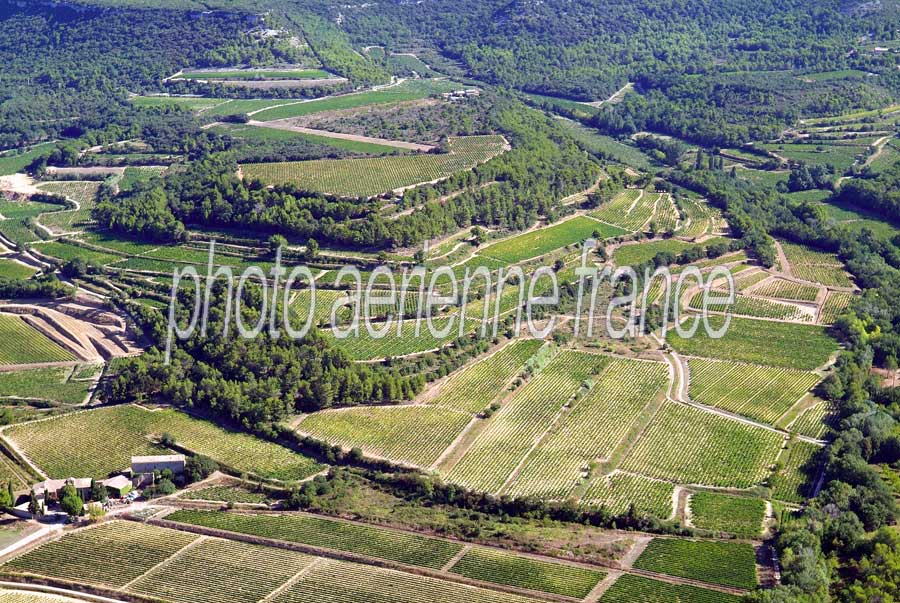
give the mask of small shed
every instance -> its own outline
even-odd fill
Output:
[[[106,488],[108,495],[114,498],[121,498],[128,494],[132,489],[132,483],[130,479],[123,475],[119,475],[102,481],[101,484]]]

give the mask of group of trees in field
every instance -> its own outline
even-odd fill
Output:
[[[348,356],[313,329],[302,339],[274,335],[267,330],[257,337],[247,339],[237,336],[234,316],[226,318],[226,304],[235,304],[221,279],[213,287],[206,334],[199,330],[185,340],[174,342],[170,363],[166,364],[163,350],[166,341],[167,317],[150,308],[138,318],[144,323],[144,333],[158,345],[145,354],[125,361],[119,373],[106,384],[104,398],[111,402],[126,402],[138,399],[152,399],[206,412],[225,422],[259,433],[271,434],[275,423],[293,414],[336,406],[395,402],[410,399],[420,391],[426,381],[421,374],[403,375],[392,369],[353,363]],[[259,320],[263,293],[259,287],[247,286],[242,293],[240,308],[244,325],[255,325]],[[178,303],[178,324],[187,324],[194,299],[192,292],[182,293],[184,303]]]

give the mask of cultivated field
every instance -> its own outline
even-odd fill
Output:
[[[391,407],[361,407],[321,411],[307,416],[298,426],[298,431],[318,439],[347,448],[360,448],[368,455],[383,457],[394,461],[422,467],[429,467],[463,430],[473,417],[469,414],[461,411],[431,406],[395,406]]]
[[[781,245],[787,258],[792,274],[798,278],[828,286],[837,287],[852,287],[853,284],[836,254],[823,252],[792,243],[782,242]]]
[[[81,228],[92,223],[91,211],[94,206],[99,188],[101,183],[96,181],[61,181],[59,182],[49,182],[39,185],[39,189],[44,192],[58,194],[78,203],[80,209],[53,213],[42,215],[39,219],[40,223],[55,233],[68,232]]]
[[[469,550],[450,570],[453,573],[480,580],[583,599],[606,574],[602,571],[536,560],[495,550],[476,547]]]
[[[796,301],[814,302],[817,298],[819,293],[819,288],[811,285],[807,285],[777,278],[773,278],[760,285],[752,290],[753,294],[758,296]]]
[[[648,546],[636,561],[634,567],[641,569],[737,588],[752,589],[757,585],[755,552],[751,544],[720,541],[693,541],[685,539],[663,539],[657,538],[652,540]]]
[[[613,514],[625,514],[633,504],[637,515],[647,514],[664,519],[669,518],[673,512],[673,500],[674,484],[618,471],[608,476],[601,475],[593,478],[581,500],[584,504],[595,506],[604,506]]]
[[[622,465],[623,470],[684,484],[698,484],[726,487],[746,488],[763,481],[784,439],[777,433],[745,424],[688,406],[667,402],[655,416]]]
[[[757,320],[734,317],[724,338],[712,339],[701,325],[693,338],[682,338],[672,329],[667,335],[667,341],[679,352],[689,355],[803,370],[812,370],[827,363],[830,355],[838,349],[837,342],[828,335],[824,328],[818,326]],[[713,329],[721,329],[725,318],[712,315],[709,320]]]
[[[159,437],[164,433],[170,433],[180,446],[211,457],[234,470],[282,480],[301,479],[317,472],[323,468],[310,459],[280,446],[240,432],[230,432],[210,422],[196,419],[178,411],[169,409],[152,412],[135,406],[118,406],[53,417],[47,420],[14,426],[5,430],[4,435],[16,443],[26,456],[53,478],[89,476],[99,478],[128,467],[131,456],[161,454],[161,449],[150,441],[148,436]]]
[[[513,264],[573,245],[591,238],[600,240],[624,234],[623,230],[604,224],[583,216],[579,216],[553,225],[516,236],[490,245],[480,250],[479,255],[495,259],[506,264]]]
[[[779,500],[795,503],[801,502],[810,494],[809,490],[818,472],[818,464],[815,458],[821,453],[822,448],[814,444],[798,440],[792,440],[789,445],[788,449],[784,451],[779,459],[782,469],[772,477],[773,497]]]
[[[369,197],[416,184],[443,179],[457,172],[470,169],[503,152],[506,144],[501,136],[487,136],[451,137],[448,143],[449,152],[354,159],[245,164],[241,166],[245,178],[256,178],[268,184],[292,184],[307,190],[346,196]]]
[[[744,537],[758,537],[762,530],[762,524],[765,512],[765,503],[762,499],[738,497],[706,491],[693,494],[690,499],[690,507],[691,523],[698,528],[720,532],[725,532]]]
[[[448,480],[476,490],[495,492],[501,488],[541,435],[550,427],[553,420],[583,386],[585,380],[598,373],[611,361],[609,357],[563,350],[556,356],[499,411],[474,441],[465,454],[447,476]]]
[[[69,404],[79,404],[85,400],[91,382],[87,380],[73,380],[74,374],[72,368],[47,368],[39,369],[0,373],[0,398],[16,398],[34,400],[47,400]]]
[[[819,319],[822,324],[833,324],[837,319],[849,306],[853,298],[853,294],[848,292],[830,291],[829,292],[822,306]]]
[[[610,201],[591,213],[592,216],[606,223],[617,226],[629,232],[635,232],[643,229],[652,219],[659,199],[661,195],[657,193],[636,189],[626,189],[617,195]]]
[[[390,328],[390,334],[379,338],[370,335],[364,325],[360,325],[359,335],[354,334],[342,339],[336,338],[331,328],[321,331],[324,335],[333,340],[336,346],[346,351],[352,359],[357,361],[378,360],[390,357],[417,354],[444,347],[460,337],[458,316],[439,317],[433,320],[434,332],[430,329],[426,320],[406,320],[401,323],[395,320]],[[463,336],[472,335],[481,325],[480,321],[466,320],[463,329]],[[385,325],[375,324],[374,329],[382,329]],[[452,323],[447,333],[443,334],[449,323]],[[417,321],[419,325],[419,331],[416,335]],[[491,325],[487,325],[490,333]],[[398,334],[398,323],[400,327]]]
[[[640,576],[625,574],[618,578],[600,599],[600,603],[671,603],[675,602],[682,603],[739,603],[741,598],[736,596],[687,585],[676,585]]]
[[[717,407],[764,422],[773,424],[821,379],[813,373],[778,368],[701,359],[689,359],[690,380],[689,395],[696,402]]]
[[[179,510],[165,517],[168,520],[268,538],[301,543],[424,567],[439,569],[452,559],[462,548],[460,544],[404,532],[391,531],[369,526],[313,516],[295,514],[285,515],[260,515],[205,511]]]
[[[761,298],[737,294],[732,304],[706,304],[706,309],[711,312],[730,313],[737,315],[758,318],[808,322],[813,322],[815,317],[813,312],[802,309],[796,305]],[[692,309],[704,310],[704,293],[700,290],[691,299],[688,306]]]
[[[593,387],[576,401],[551,432],[546,435],[528,457],[517,476],[504,493],[521,496],[532,495],[544,498],[563,498],[571,493],[596,459],[608,459],[644,409],[660,396],[668,380],[666,364],[622,359],[614,359],[596,379]]]
[[[75,361],[76,357],[71,353],[25,322],[20,316],[9,314],[0,314],[0,366],[5,365],[32,364],[41,363]]]

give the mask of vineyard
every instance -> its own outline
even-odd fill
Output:
[[[360,324],[359,335],[352,334],[345,338],[337,338],[330,328],[321,331],[326,337],[332,340],[337,347],[346,351],[353,360],[362,361],[421,353],[441,348],[460,338],[459,327],[460,322],[456,316],[433,318],[433,333],[424,317],[419,321],[414,319],[400,322],[394,321],[388,333],[382,337],[372,337],[364,325]],[[466,320],[463,329],[464,337],[473,334],[481,325],[480,321]],[[446,335],[440,336],[449,323],[453,323]],[[376,330],[384,328],[382,324],[374,324]],[[416,323],[420,326],[416,335]],[[492,325],[487,326],[489,333]]]
[[[62,241],[51,241],[35,244],[34,249],[39,253],[43,255],[58,259],[64,262],[78,258],[83,260],[87,263],[97,266],[105,266],[124,260],[123,256],[87,248]]]
[[[638,189],[626,189],[600,208],[594,211],[590,215],[605,223],[619,227],[628,232],[636,232],[642,230],[647,223],[652,219],[658,201],[662,195]]]
[[[535,495],[544,498],[563,498],[570,493],[595,459],[608,458],[645,408],[660,395],[668,380],[666,364],[622,359],[614,359],[598,378],[591,389],[572,404],[572,408],[529,456],[518,475],[505,493],[517,496]]]
[[[820,379],[816,374],[786,369],[691,358],[688,362],[690,373],[689,394],[692,400],[707,405],[717,407],[764,422],[773,424],[812,388]]]
[[[436,396],[428,401],[429,404],[471,413],[475,413],[487,408],[492,401],[496,399],[510,381],[523,370],[526,362],[536,353],[543,343],[539,340],[516,340],[488,358],[470,365],[450,377],[441,386]]]
[[[84,401],[87,395],[91,382],[86,380],[71,381],[72,369],[66,368],[46,368],[12,372],[0,372],[0,397],[41,400],[48,400],[68,404],[79,404]]]
[[[804,280],[832,287],[852,287],[853,283],[845,271],[842,263],[836,254],[822,252],[796,244],[782,242],[781,244],[793,275]]]
[[[462,458],[447,476],[448,480],[472,489],[496,493],[501,488],[531,448],[538,437],[547,430],[564,405],[583,387],[584,381],[602,370],[611,360],[607,357],[564,350],[555,357],[504,406],[490,421],[486,429],[479,434]]]
[[[259,504],[265,503],[269,498],[263,493],[252,491],[239,486],[212,486],[204,488],[188,490],[178,496],[179,498],[189,500],[219,501],[226,503],[236,503]]]
[[[600,598],[600,603],[740,603],[742,599],[737,596],[687,585],[677,585],[629,574],[622,574]]]
[[[16,443],[25,455],[52,477],[90,476],[100,478],[129,467],[131,456],[161,454],[162,450],[151,443],[147,437],[170,433],[180,446],[208,456],[233,469],[275,479],[290,480],[301,479],[318,472],[322,467],[310,459],[283,447],[243,433],[228,431],[214,424],[171,409],[152,412],[133,406],[118,406],[63,415],[42,421],[13,426],[3,434]]]
[[[601,571],[537,560],[496,550],[474,547],[466,552],[462,558],[451,568],[450,572],[471,578],[506,585],[578,598],[584,598],[606,574]]]
[[[674,485],[668,482],[652,479],[637,475],[617,471],[608,476],[601,475],[593,478],[581,500],[583,504],[594,506],[605,506],[612,514],[625,514],[633,503],[638,514],[646,514],[663,519],[668,519],[673,513],[673,499]]]
[[[790,426],[791,430],[800,434],[819,439],[823,438],[829,430],[829,422],[831,414],[828,403],[824,401],[820,400],[801,413]]]
[[[736,294],[733,304],[720,304],[706,303],[706,310],[711,312],[726,313],[730,312],[736,315],[761,318],[810,322],[814,321],[814,313],[803,309],[795,305],[762,298]],[[706,294],[702,291],[698,291],[690,300],[689,307],[696,310],[703,310]]]
[[[787,502],[797,503],[802,502],[809,493],[809,487],[814,481],[819,469],[820,461],[817,457],[821,454],[822,448],[814,444],[799,440],[793,440],[779,458],[781,469],[771,477],[771,485],[774,498]]]
[[[479,255],[495,259],[505,264],[515,264],[528,259],[538,257],[553,251],[562,249],[570,245],[579,244],[590,238],[601,240],[624,234],[622,230],[583,216],[579,216],[546,227],[537,229],[490,245],[479,251]]]
[[[439,569],[451,560],[463,548],[460,544],[399,531],[392,531],[364,525],[300,514],[280,515],[260,515],[207,511],[179,510],[166,516],[167,520],[267,538],[299,543],[394,561],[411,565]]]
[[[11,280],[24,280],[30,278],[37,271],[31,267],[9,259],[0,258],[0,278],[3,278]]]
[[[684,484],[700,484],[725,487],[746,488],[763,481],[782,444],[783,438],[779,433],[751,426],[701,410],[667,401],[655,416],[622,465],[623,470]]]
[[[48,182],[40,185],[39,189],[43,192],[60,195],[78,203],[80,209],[44,214],[39,219],[40,223],[56,233],[68,232],[92,223],[91,211],[94,205],[101,183],[96,181],[64,181],[59,182]]]
[[[321,411],[305,417],[298,427],[298,431],[333,445],[339,445],[345,448],[361,448],[365,454],[421,467],[429,467],[463,430],[473,417],[461,411],[431,406],[391,406],[387,407],[361,407]]]
[[[693,337],[683,339],[673,329],[667,333],[667,342],[679,352],[688,355],[803,370],[812,370],[825,364],[831,355],[838,350],[837,342],[829,336],[824,328],[811,325],[765,321],[734,317],[726,334],[722,338],[714,339],[701,326]],[[708,318],[712,329],[721,329],[724,323],[724,317],[713,315]]]
[[[268,184],[294,184],[303,189],[339,195],[369,197],[415,184],[443,179],[457,172],[470,169],[503,152],[506,143],[502,136],[489,135],[450,138],[448,144],[449,152],[437,154],[420,154],[354,159],[245,164],[241,166],[245,177],[258,179]]]
[[[657,232],[668,232],[672,233],[676,231],[680,220],[680,215],[676,207],[670,194],[666,193],[659,195],[651,224],[655,226]]]
[[[62,347],[28,324],[19,315],[0,314],[0,366],[5,365],[30,364],[56,362],[75,361],[76,357],[70,352]]]
[[[325,559],[318,563],[303,576],[302,580],[291,586],[274,598],[270,603],[322,603],[326,602],[405,603],[534,603],[534,599],[445,581],[391,570]]]
[[[776,278],[767,281],[753,290],[753,294],[758,296],[798,301],[815,302],[819,294],[819,288],[814,286],[798,283],[784,279]]]
[[[158,566],[129,586],[127,590],[133,593],[177,603],[226,603],[261,600],[290,579],[300,571],[311,566],[318,558],[291,551],[217,539],[201,537],[195,544],[183,550],[167,562]],[[177,533],[167,529],[168,534]]]
[[[10,201],[0,200],[0,234],[13,243],[20,246],[40,239],[39,235],[30,227],[30,222],[37,218],[40,214],[59,211],[64,208],[61,205],[26,201]]]
[[[693,239],[709,234],[713,234],[720,231],[726,226],[720,210],[705,203],[688,198],[682,197],[681,202],[685,216],[676,235]]]
[[[52,541],[11,560],[3,567],[3,571],[21,574],[32,574],[103,586],[116,589],[123,587],[195,540],[198,536],[130,522],[112,521],[88,529],[70,533],[58,540]]]
[[[708,583],[747,589],[752,589],[757,585],[755,552],[751,544],[722,541],[695,541],[684,539],[663,539],[657,538],[652,540],[634,564],[635,568],[703,581]]]
[[[618,266],[636,266],[653,259],[659,253],[669,253],[678,254],[688,249],[695,247],[695,244],[688,243],[674,239],[661,240],[622,245],[616,249],[613,255],[614,262]]]
[[[829,291],[821,310],[819,319],[822,324],[833,324],[837,319],[849,306],[853,298],[853,294],[847,292]]]
[[[690,497],[690,505],[691,523],[698,528],[719,532],[725,532],[741,537],[758,537],[762,530],[762,524],[765,513],[765,503],[762,499],[738,497],[710,492],[697,492]]]

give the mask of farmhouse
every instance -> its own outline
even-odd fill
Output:
[[[50,479],[37,483],[32,487],[32,491],[39,500],[59,500],[61,492],[64,486],[69,485],[74,486],[78,494],[83,500],[87,500],[90,496],[91,484],[91,478],[67,478],[65,479]]]
[[[131,466],[132,480],[135,487],[139,487],[145,485],[153,483],[154,473],[161,472],[167,470],[171,471],[173,475],[178,475],[184,472],[185,466],[185,456],[180,454],[174,455],[136,456],[131,458]]]

